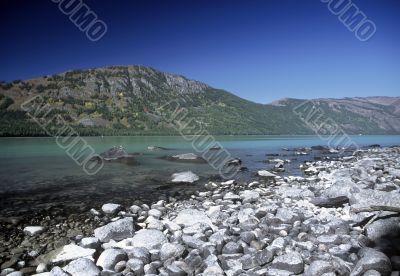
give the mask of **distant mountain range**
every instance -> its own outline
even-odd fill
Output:
[[[229,92],[211,87],[209,85],[180,76],[161,72],[151,68],[142,66],[115,66],[111,67],[84,70],[75,70],[25,81],[17,80],[10,83],[0,82],[0,136],[45,136],[46,132],[21,110],[21,104],[35,96],[39,96],[52,108],[52,112],[61,115],[80,135],[176,135],[177,131],[168,119],[177,107],[167,103],[173,101],[187,110],[186,120],[193,120],[199,126],[212,134],[294,134],[314,134],[314,129],[295,111],[307,100],[293,99],[284,99],[268,104],[259,104],[241,98]],[[367,98],[313,99],[312,104],[330,118],[349,134],[400,134],[400,97],[365,97]]]

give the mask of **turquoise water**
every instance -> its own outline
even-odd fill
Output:
[[[172,173],[182,171],[190,170],[199,175],[201,179],[198,186],[219,173],[207,164],[195,164],[177,163],[159,159],[160,156],[180,153],[195,152],[192,148],[191,143],[180,137],[86,137],[84,138],[99,154],[115,145],[123,145],[129,153],[141,153],[135,156],[140,165],[136,166],[118,163],[106,163],[102,170],[95,175],[89,176],[56,145],[55,138],[0,138],[0,200],[6,207],[17,198],[21,203],[41,203],[45,201],[58,200],[67,204],[76,201],[96,201],[111,200],[118,201],[129,196],[130,200],[138,196],[150,196],[152,191],[159,190],[169,181]],[[278,158],[291,159],[293,164],[288,168],[286,173],[299,174],[298,164],[307,160],[312,160],[313,156],[293,156],[281,149],[288,148],[310,147],[314,145],[326,145],[325,141],[315,136],[216,136],[215,138],[232,156],[241,158],[245,167],[249,168],[247,172],[239,173],[237,177],[245,180],[253,177],[255,172],[260,169],[268,169],[268,165],[259,161],[265,160],[268,153],[278,153],[285,156]],[[373,144],[378,144],[385,146],[400,145],[400,136],[351,136],[352,140],[361,147]],[[151,145],[174,149],[167,151],[150,151],[146,149]]]
[[[215,136],[216,141],[220,142],[226,149],[251,150],[260,150],[269,151],[278,150],[282,148],[307,147],[315,145],[326,145],[325,141],[316,136]],[[155,136],[147,137],[138,136],[134,137],[83,137],[98,153],[106,150],[114,145],[122,145],[130,152],[147,152],[147,146],[152,145],[156,145],[164,147],[185,150],[185,149],[191,150],[191,143],[179,136],[173,137]],[[51,157],[61,157],[65,156],[65,152],[56,145],[55,138],[50,137],[48,138],[0,138],[0,158]],[[366,146],[372,144],[379,144],[383,146],[387,146],[400,144],[400,135],[365,135],[361,136],[349,136],[360,146]]]

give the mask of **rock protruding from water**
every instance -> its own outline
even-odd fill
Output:
[[[172,179],[171,182],[176,183],[193,183],[199,180],[200,179],[197,175],[190,171],[186,171],[186,172],[175,173],[172,175]]]
[[[105,161],[116,161],[124,163],[131,165],[138,165],[139,163],[135,160],[134,156],[128,153],[123,146],[113,146],[113,147],[106,151],[100,154],[98,157]]]
[[[171,149],[163,147],[157,146],[148,146],[147,149],[151,151],[160,151],[169,150]]]
[[[121,146],[113,146],[112,148],[100,154],[100,155],[104,160],[109,161],[116,160],[121,158],[125,158],[129,156],[129,155],[125,149]]]
[[[207,161],[203,158],[193,153],[185,153],[183,154],[179,154],[171,156],[164,156],[160,158],[166,160],[171,161],[185,163],[207,163]]]

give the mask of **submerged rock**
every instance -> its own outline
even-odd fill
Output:
[[[162,150],[171,150],[169,149],[164,147],[156,146],[148,146],[147,149],[151,151]]]
[[[241,159],[237,158],[233,158],[235,159],[232,159],[228,161],[227,161],[225,165],[228,166],[240,166],[242,163]]]
[[[207,163],[207,161],[203,158],[193,153],[185,153],[183,154],[179,154],[171,156],[164,156],[160,158],[166,160],[170,161],[186,163]]]

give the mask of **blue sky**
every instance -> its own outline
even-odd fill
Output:
[[[50,0],[25,1],[21,0],[2,0],[0,4],[0,29],[1,33],[0,66],[0,80],[26,79],[65,71],[71,69],[90,68],[112,65],[142,64],[164,71],[183,75],[229,91],[239,96],[256,102],[265,103],[286,97],[303,98],[340,97],[381,95],[400,96],[400,2],[396,0],[363,0],[353,1],[378,27],[374,37],[366,42],[361,42],[328,10],[327,5],[318,0],[218,0],[135,0],[129,1],[83,0],[107,25],[108,31],[100,41],[92,42],[59,10],[57,5]]]

